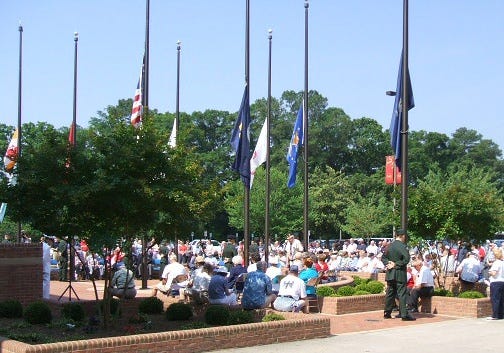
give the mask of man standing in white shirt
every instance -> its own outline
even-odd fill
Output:
[[[285,247],[286,254],[290,265],[290,262],[295,260],[295,254],[298,252],[303,252],[304,250],[303,246],[300,241],[300,240],[295,238],[293,234],[289,234],[287,238],[287,241]]]
[[[51,249],[54,244],[54,239],[51,237],[45,237],[46,241],[42,242],[43,256],[42,260],[43,264],[43,299],[50,299],[50,284],[51,262]]]
[[[429,267],[424,264],[421,260],[415,260],[412,265],[413,268],[418,271],[414,279],[414,287],[411,289],[408,304],[410,312],[418,312],[418,301],[420,297],[431,297],[434,291],[434,279],[431,271]]]

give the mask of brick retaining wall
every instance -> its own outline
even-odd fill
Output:
[[[119,353],[135,352],[154,353],[176,352],[181,353],[195,353],[220,349],[236,348],[308,339],[321,338],[330,336],[330,319],[325,317],[306,315],[301,315],[302,318],[279,321],[207,328],[191,330],[156,333],[87,340],[35,345],[30,345],[11,340],[0,340],[1,352],[10,353],[26,353],[30,352],[45,353],[67,353],[71,352],[88,353],[106,353],[110,352]]]
[[[14,298],[20,301],[24,305],[42,298],[42,243],[31,243],[27,244],[21,243],[12,243],[10,244],[0,244],[0,301]]]

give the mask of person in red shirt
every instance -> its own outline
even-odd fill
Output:
[[[329,269],[327,262],[325,261],[326,257],[325,253],[321,253],[317,255],[318,262],[314,265],[316,269],[319,274],[323,274],[321,278],[323,280],[327,280],[327,276],[325,274]]]

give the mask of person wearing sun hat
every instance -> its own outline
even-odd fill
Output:
[[[212,304],[237,305],[237,299],[236,294],[229,289],[227,277],[228,271],[225,266],[219,266],[214,270],[214,274],[211,279],[209,284],[208,291],[209,303]]]

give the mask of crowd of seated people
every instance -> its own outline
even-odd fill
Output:
[[[179,254],[175,254],[175,246],[165,241],[157,245],[155,238],[148,242],[146,251],[149,264],[162,262],[163,266],[159,269],[160,281],[154,288],[152,295],[156,296],[160,293],[177,297],[182,300],[237,305],[244,300],[247,307],[272,306],[286,311],[288,301],[290,310],[302,310],[304,298],[315,294],[315,289],[307,283],[317,276],[322,284],[337,281],[339,271],[350,271],[372,274],[385,271],[381,258],[389,243],[385,240],[348,239],[329,249],[316,242],[311,242],[307,250],[289,233],[284,242],[276,241],[269,246],[266,260],[264,245],[258,241],[251,241],[248,262],[244,258],[243,242],[235,242],[232,236],[218,247],[209,241],[205,246],[194,246],[182,241],[178,241]],[[410,247],[411,261],[408,271],[411,310],[418,310],[418,297],[429,296],[432,291],[434,279],[441,275],[456,275],[466,288],[488,279],[488,272],[494,260],[492,249],[499,246],[491,242],[480,246],[463,243],[448,245],[440,242]],[[92,253],[85,241],[75,242],[74,279],[104,278],[105,268],[109,263],[113,272],[118,270],[117,265],[127,259],[125,250],[119,246],[108,252]],[[137,240],[132,246],[132,262],[125,261],[138,279],[141,274],[141,242]],[[264,293],[264,301],[256,302],[250,301],[251,293]],[[286,286],[297,285],[298,294],[293,295]],[[262,273],[252,276],[247,275],[258,271]],[[295,301],[287,300],[288,295],[294,297]]]

